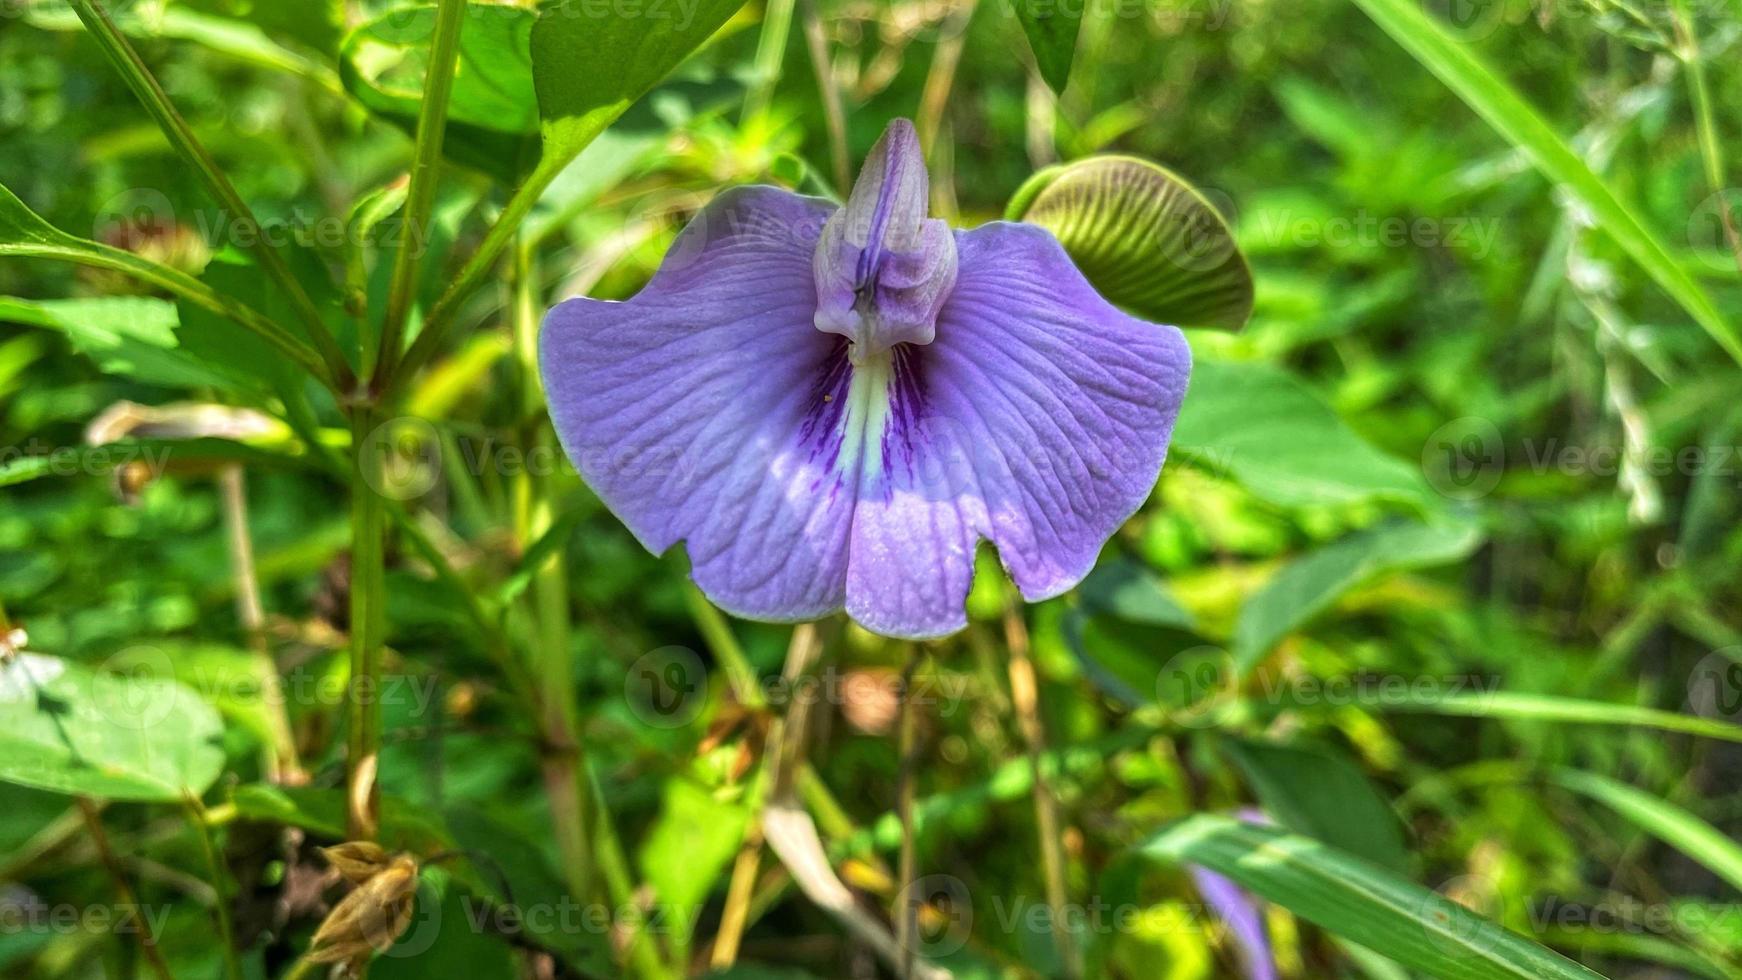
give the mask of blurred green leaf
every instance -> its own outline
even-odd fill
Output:
[[[1225,220],[1186,180],[1154,163],[1134,157],[1099,156],[1047,168],[1034,175],[1012,198],[1006,216],[1051,230],[1086,277],[1105,298],[1150,320],[1187,327],[1240,328],[1251,315],[1254,293],[1252,275]]]
[[[1601,975],[1517,935],[1454,902],[1379,867],[1314,840],[1212,814],[1199,814],[1168,825],[1137,848],[1136,855],[1174,865],[1196,864],[1226,876],[1248,890],[1310,922],[1404,964],[1445,980],[1602,980]]]
[[[1703,865],[1742,891],[1742,845],[1696,815],[1683,808],[1644,791],[1600,774],[1560,768],[1549,776],[1555,784],[1604,804],[1643,830]]]
[[[650,5],[633,15],[621,10],[608,10],[584,0],[558,0],[542,9],[531,36],[531,57],[546,160],[540,166],[560,170],[611,123],[697,49],[741,6],[744,0],[695,0],[694,5]]]
[[[1172,455],[1229,475],[1259,497],[1285,507],[1384,501],[1408,504],[1420,510],[1437,509],[1442,502],[1429,487],[1418,466],[1384,454],[1353,433],[1326,403],[1297,378],[1278,368],[1251,362],[1226,362],[1199,358],[1193,368],[1190,386],[1173,435]]]
[[[680,945],[687,945],[697,912],[738,849],[750,816],[743,808],[715,800],[706,790],[684,778],[673,778],[666,783],[660,816],[650,829],[640,849],[639,863],[660,904],[674,918],[670,924]]]
[[[1191,614],[1177,603],[1162,581],[1142,565],[1129,559],[1114,557],[1097,564],[1075,591],[1086,610],[1130,622],[1188,629],[1196,628]]]
[[[261,745],[277,750],[275,728],[270,713],[275,709],[266,700],[269,666],[264,660],[245,650],[213,643],[188,643],[177,641],[155,641],[147,645],[135,646],[116,655],[109,663],[113,669],[143,676],[179,679],[193,688],[227,718],[254,737]]]
[[[112,15],[117,27],[131,37],[186,40],[263,68],[303,77],[334,93],[342,91],[337,77],[330,67],[273,40],[259,26],[231,18],[213,16],[178,5],[154,9],[143,15],[126,12]],[[84,28],[72,11],[56,9],[32,9],[25,20],[32,26],[45,30],[78,31]],[[320,2],[299,4],[299,19],[308,24],[319,23],[314,11]],[[260,3],[254,7],[264,10],[275,8],[276,4]]]
[[[188,793],[201,794],[217,779],[225,759],[218,743],[223,726],[216,712],[188,688],[170,679],[106,674],[57,657],[23,653],[0,665],[0,780],[52,791],[126,801],[179,802]]]
[[[1242,605],[1234,630],[1232,645],[1236,664],[1243,673],[1263,659],[1283,637],[1330,607],[1344,594],[1382,575],[1398,571],[1447,564],[1468,556],[1483,539],[1477,526],[1467,523],[1418,524],[1399,521],[1360,531],[1289,562]]]
[[[1039,0],[1020,0],[1012,5],[1033,53],[1042,78],[1055,93],[1062,93],[1067,85],[1085,8],[1084,4],[1060,3],[1046,3]]]
[[[345,807],[342,790],[311,787],[292,787],[263,784],[248,784],[236,788],[229,799],[240,818],[301,828],[328,840],[346,840]],[[426,857],[453,849],[452,839],[437,817],[426,810],[385,794],[381,801],[381,824],[379,840],[386,847],[401,849]]]
[[[1599,227],[1636,261],[1732,358],[1742,365],[1742,336],[1715,306],[1707,293],[1648,227],[1518,93],[1414,0],[1356,0],[1357,5],[1504,137],[1523,152],[1546,177],[1566,187],[1582,201]]]
[[[1605,702],[1531,693],[1492,691],[1487,693],[1442,695],[1424,699],[1387,699],[1382,706],[1388,711],[1435,714],[1480,718],[1504,718],[1642,728],[1678,732],[1733,742],[1742,742],[1742,725],[1630,704]]]
[[[1359,766],[1342,754],[1323,746],[1229,738],[1223,745],[1245,776],[1265,810],[1286,829],[1311,837],[1406,877],[1412,865],[1397,815]]]
[[[102,371],[168,387],[209,386],[233,390],[238,384],[236,377],[184,349],[177,335],[179,319],[174,302],[142,296],[111,296],[89,298],[34,301],[0,296],[0,321],[32,325],[65,334],[77,351],[93,359]]]
[[[519,976],[517,957],[502,936],[492,934],[487,925],[494,921],[487,907],[441,866],[426,866],[420,873],[411,923],[390,948],[371,959],[369,976],[415,980],[436,976],[480,979]]]

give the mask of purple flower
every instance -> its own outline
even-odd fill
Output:
[[[928,179],[912,123],[896,119],[875,146],[844,207],[760,185],[719,194],[679,236],[652,280],[629,302],[570,299],[549,312],[541,339],[541,369],[556,431],[584,479],[651,552],[686,541],[695,582],[721,608],[747,618],[796,622],[843,610],[873,632],[908,638],[938,637],[963,628],[977,542],[989,538],[1024,597],[1034,602],[1069,590],[1090,570],[1104,541],[1143,503],[1156,481],[1187,382],[1191,355],[1180,331],[1124,315],[1095,292],[1048,231],[1003,221],[961,232],[927,216]]]

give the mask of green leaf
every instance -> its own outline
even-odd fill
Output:
[[[51,791],[129,801],[162,802],[182,800],[187,793],[202,794],[221,773],[225,757],[218,743],[223,727],[216,711],[187,687],[168,679],[103,673],[57,657],[24,653],[0,666],[0,780]]]
[[[1197,627],[1188,610],[1180,606],[1158,577],[1135,561],[1117,557],[1099,563],[1076,589],[1077,595],[1087,610],[1129,622],[1191,630]]]
[[[1076,589],[1080,607],[1071,610],[1062,626],[1066,643],[1084,671],[1085,677],[1104,694],[1132,709],[1155,701],[1159,671],[1177,651],[1201,642],[1193,616],[1176,602],[1163,583],[1148,569],[1129,559],[1116,557],[1099,563]]]
[[[1241,769],[1265,810],[1285,828],[1319,840],[1402,875],[1409,874],[1411,863],[1400,822],[1392,808],[1362,770],[1345,756],[1326,747],[1240,739],[1226,741],[1223,748]]]
[[[333,379],[318,356],[305,343],[256,310],[182,272],[119,249],[75,237],[54,228],[24,205],[11,191],[0,184],[0,255],[43,258],[121,272],[143,283],[171,292],[179,298],[246,328],[276,352],[272,360],[287,360],[328,383]],[[235,339],[235,331],[225,330],[225,337]]]
[[[1483,539],[1476,525],[1461,523],[1420,524],[1395,522],[1358,532],[1291,561],[1245,602],[1239,613],[1233,635],[1233,652],[1237,668],[1243,673],[1264,658],[1284,636],[1323,612],[1348,592],[1387,573],[1446,564],[1467,557]]]
[[[1703,865],[1742,891],[1742,846],[1701,818],[1681,807],[1634,787],[1599,774],[1561,768],[1550,776],[1554,783],[1604,804],[1648,833]]]
[[[263,784],[250,784],[235,788],[230,801],[240,818],[301,828],[326,839],[344,840],[346,832],[345,807],[342,790],[310,787],[291,787]],[[444,826],[424,808],[414,806],[399,798],[383,795],[381,802],[380,842],[385,846],[411,851],[425,857],[452,849],[453,841]]]
[[[428,866],[420,874],[411,923],[390,948],[376,956],[370,963],[369,976],[391,980],[418,980],[434,976],[479,978],[512,977],[521,975],[513,951],[503,939],[479,925],[488,921],[478,899],[454,876],[440,866]]]
[[[1742,364],[1742,336],[1722,315],[1706,292],[1648,227],[1513,88],[1423,9],[1418,0],[1355,0],[1359,7],[1504,137],[1523,152],[1544,176],[1568,189],[1581,200],[1599,227],[1656,281],[1737,362]]]
[[[540,167],[560,170],[612,122],[663,79],[732,16],[744,0],[695,0],[688,4],[649,2],[632,13],[616,8],[608,10],[590,0],[560,0],[543,8],[531,35],[531,57],[546,160]]]
[[[1380,451],[1352,432],[1329,406],[1299,380],[1279,368],[1252,362],[1227,362],[1199,359],[1194,365],[1188,393],[1173,436],[1173,455],[1227,474],[1257,496],[1280,506],[1344,505],[1377,501],[1403,502],[1423,511],[1436,510],[1443,502],[1428,485],[1419,468]]]
[[[1374,706],[1395,712],[1436,714],[1459,717],[1499,718],[1644,728],[1676,732],[1742,743],[1742,726],[1724,721],[1629,704],[1618,704],[1539,694],[1492,691],[1487,693],[1445,695],[1423,700],[1389,698]]]
[[[277,734],[272,717],[273,706],[266,701],[271,666],[263,659],[245,650],[213,643],[187,643],[176,641],[153,642],[149,645],[136,646],[117,655],[108,662],[112,668],[139,676],[159,677],[182,680],[240,728],[250,734],[262,745],[276,748]]]
[[[734,855],[742,839],[750,815],[744,809],[715,800],[707,791],[684,778],[667,781],[661,812],[641,846],[639,863],[661,906],[681,913],[699,908]],[[682,915],[671,925],[681,945],[688,942],[692,916]]]
[[[1030,0],[1013,4],[1017,18],[1027,38],[1043,80],[1055,93],[1062,93],[1067,84],[1080,30],[1085,4],[1062,3],[1051,4]]]
[[[148,17],[118,11],[113,18],[117,27],[131,37],[157,38],[189,41],[249,63],[275,71],[291,73],[308,79],[333,92],[341,92],[338,78],[329,67],[273,40],[260,26],[231,18],[213,16],[177,5],[154,10]],[[75,12],[57,9],[34,9],[26,15],[26,22],[40,30],[78,31],[84,28]],[[309,24],[318,23],[318,17],[312,15],[317,3],[298,4],[296,19]],[[262,12],[277,9],[277,4],[255,4]]]
[[[90,357],[103,372],[133,378],[147,383],[175,387],[211,386],[229,389],[234,387],[234,379],[181,349],[176,333],[180,322],[174,302],[132,295],[56,300],[30,300],[0,296],[0,320],[35,326],[65,334],[76,351]]]
[[[1383,869],[1317,841],[1219,815],[1199,814],[1166,826],[1137,849],[1137,855],[1175,865],[1195,864],[1222,874],[1253,893],[1337,935],[1370,948],[1402,964],[1447,980],[1602,980],[1601,975],[1509,931],[1454,902]]]
[[[1255,291],[1250,270],[1221,214],[1183,178],[1145,159],[1122,156],[1097,156],[1041,170],[1019,189],[1007,208],[1007,217],[1039,225],[1052,232],[1094,287],[1111,301],[1148,319],[1188,327],[1240,328],[1250,316]]]
[[[443,149],[448,159],[484,171],[507,184],[519,180],[538,159],[538,119],[529,40],[537,15],[531,10],[495,4],[469,4],[460,35],[459,64],[449,101]],[[363,24],[346,37],[341,50],[340,76],[346,90],[368,109],[413,134],[422,100],[431,39],[437,22],[437,7],[398,8]]]

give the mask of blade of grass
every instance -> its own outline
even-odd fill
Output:
[[[311,299],[267,236],[260,233],[260,223],[177,110],[124,34],[120,31],[97,0],[68,0],[88,31],[168,139],[233,221],[241,223],[240,237],[252,242],[253,252],[262,270],[276,283],[290,301],[330,375],[342,386],[351,381],[350,367]]]
[[[1696,815],[1677,805],[1634,787],[1600,774],[1561,768],[1552,774],[1551,779],[1557,785],[1603,804],[1654,837],[1675,848],[1742,890],[1742,846]]]
[[[1408,966],[1447,980],[1602,980],[1600,975],[1469,910],[1446,897],[1312,839],[1249,824],[1224,816],[1204,813],[1180,820],[1162,829],[1137,848],[1136,855],[1174,865],[1198,865],[1229,878],[1250,891],[1323,928]]]
[[[1568,188],[1587,206],[1599,226],[1735,360],[1742,365],[1742,336],[1720,313],[1707,293],[1642,221],[1515,90],[1423,10],[1417,0],[1353,0],[1365,13],[1513,145],[1522,150],[1544,176]]]
[[[1480,718],[1503,718],[1648,728],[1742,743],[1742,726],[1722,721],[1633,705],[1617,704],[1545,695],[1494,692],[1483,694],[1445,696],[1430,700],[1389,702],[1373,705],[1385,710],[1406,713],[1421,713]]]

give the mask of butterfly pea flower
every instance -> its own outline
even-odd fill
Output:
[[[844,206],[766,186],[737,187],[715,197],[676,238],[656,273],[639,293],[623,303],[573,298],[549,311],[540,339],[541,372],[556,433],[583,478],[644,546],[658,554],[684,541],[699,589],[724,610],[753,620],[804,621],[842,610],[873,632],[900,638],[933,638],[964,628],[978,542],[988,539],[1025,600],[1038,601],[1066,592],[1089,573],[1103,544],[1143,503],[1155,485],[1187,383],[1191,356],[1180,330],[1127,316],[1095,291],[1050,232],[1033,225],[998,221],[961,232],[928,215],[929,181],[913,125],[898,118],[875,144]]]

